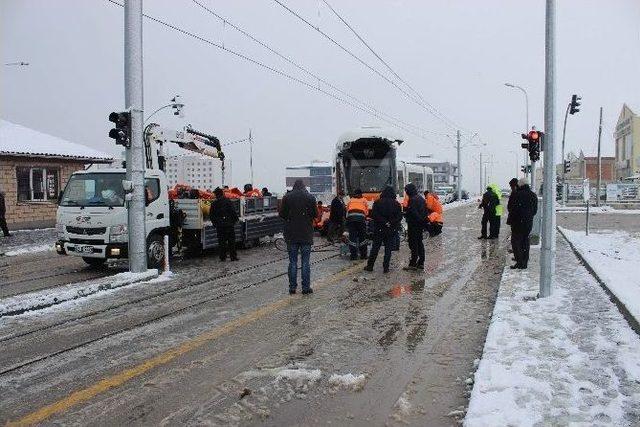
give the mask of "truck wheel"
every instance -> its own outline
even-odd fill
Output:
[[[148,238],[147,249],[147,263],[149,268],[159,268],[163,265],[164,261],[164,247],[163,236],[158,234],[153,234]]]
[[[104,258],[103,258],[82,257],[83,261],[93,268],[98,268],[102,267],[106,263],[106,259]]]

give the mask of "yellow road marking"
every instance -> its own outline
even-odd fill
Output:
[[[241,317],[217,327],[145,361],[135,366],[101,380],[86,388],[78,390],[59,400],[43,407],[15,421],[9,421],[5,426],[27,426],[41,422],[52,416],[66,411],[72,407],[89,400],[98,395],[120,386],[132,379],[138,377],[155,368],[168,363],[175,359],[241,327],[253,322],[291,304],[298,299],[288,297],[259,308]],[[314,288],[321,288],[335,282],[361,268],[363,263],[358,263],[314,284]]]

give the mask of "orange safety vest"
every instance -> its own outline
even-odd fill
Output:
[[[434,211],[430,213],[427,218],[429,222],[443,224],[443,217],[441,213]]]
[[[351,198],[347,206],[347,215],[350,213],[362,213],[365,217],[369,215],[369,210],[367,200],[363,197],[359,198]]]
[[[443,210],[442,204],[440,203],[439,199],[434,196],[433,194],[429,193],[425,201],[427,210],[431,212],[436,212],[440,214],[442,214]]]

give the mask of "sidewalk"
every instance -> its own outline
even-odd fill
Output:
[[[9,237],[2,237],[0,232],[0,256],[14,256],[37,252],[53,251],[56,239],[56,232],[55,228],[47,228],[45,229],[21,230],[11,231]]]
[[[580,263],[564,239],[558,235],[557,258],[557,280],[551,297],[537,300],[540,250],[532,248],[530,266],[528,271],[505,269],[481,361],[475,376],[475,383],[465,421],[465,426],[535,426],[542,425],[627,426],[640,425],[640,339],[631,329],[617,308],[597,282]]]

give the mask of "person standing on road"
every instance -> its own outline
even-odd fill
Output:
[[[374,202],[371,212],[371,217],[374,223],[374,227],[373,244],[365,271],[372,271],[381,245],[384,244],[383,272],[388,274],[389,270],[392,250],[394,250],[399,238],[398,233],[402,218],[402,209],[400,203],[397,202],[394,187],[388,186],[382,192],[380,198]]]
[[[366,219],[369,214],[368,201],[364,198],[361,190],[356,188],[347,205],[347,214],[346,219],[350,242],[349,247],[350,248],[351,260],[358,260],[358,253],[361,259],[367,259],[367,255],[368,249],[366,241]]]
[[[516,263],[509,268],[514,269],[526,269],[528,265],[530,244],[529,236],[533,226],[533,219],[537,211],[538,200],[536,194],[531,190],[528,182],[525,178],[521,178],[518,183],[518,189],[512,193],[511,210],[509,217],[512,233],[511,239]]]
[[[211,204],[209,215],[212,223],[216,228],[219,247],[219,257],[221,261],[225,261],[227,257],[227,253],[229,253],[231,261],[237,261],[236,245],[235,240],[235,225],[239,219],[238,214],[235,209],[233,202],[225,196],[223,189],[217,187],[214,191],[215,199]]]
[[[0,190],[0,228],[2,229],[4,237],[6,237],[10,236],[10,234],[7,226],[6,217],[5,218],[6,212],[5,195],[4,191]]]
[[[494,200],[495,202],[495,207],[489,221],[490,228],[489,239],[499,239],[499,234],[501,222],[501,218],[503,213],[503,206],[501,202],[502,194],[500,188],[495,184],[491,184],[489,187],[495,196]]]
[[[489,186],[487,187],[485,192],[482,197],[481,202],[478,207],[478,209],[483,209],[483,215],[481,221],[481,236],[477,239],[486,239],[490,236],[487,235],[487,226],[490,221],[494,215],[497,202],[496,197],[494,193]]]
[[[338,192],[331,202],[327,233],[330,239],[337,239],[340,235],[341,237],[344,230],[344,225],[346,212],[346,208],[343,199],[344,194],[342,192]]]
[[[427,215],[425,199],[418,193],[416,186],[412,183],[410,183],[405,187],[405,191],[408,198],[405,214],[407,225],[408,242],[411,253],[410,261],[404,270],[424,270],[425,250],[423,240],[423,233]]]
[[[284,221],[284,236],[288,246],[289,260],[288,276],[289,280],[289,294],[295,294],[297,287],[298,253],[300,253],[302,266],[301,276],[302,282],[302,294],[308,294],[313,293],[310,283],[310,255],[313,242],[313,222],[317,215],[316,200],[307,190],[302,180],[296,180],[292,190],[283,197],[279,214]]]

